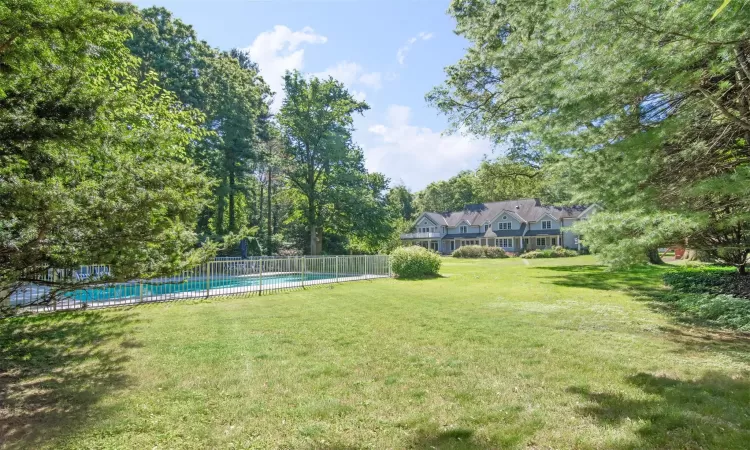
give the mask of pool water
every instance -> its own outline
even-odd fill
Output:
[[[140,297],[141,293],[139,282],[129,282],[77,290],[66,293],[64,297],[68,299],[83,302],[93,302],[117,300]],[[161,284],[155,284],[143,283],[143,297],[157,296],[193,293],[206,293],[206,278],[186,278],[183,282],[165,282]],[[260,285],[260,278],[256,276],[225,276],[210,280],[210,291],[229,288],[252,287]],[[299,273],[263,276],[262,281],[264,289],[284,287],[285,284],[297,283],[303,281],[303,276]],[[304,281],[313,281],[335,279],[335,274],[312,274],[304,274]]]

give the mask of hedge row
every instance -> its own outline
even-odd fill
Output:
[[[452,254],[453,257],[460,258],[507,258],[508,256],[504,250],[504,249],[497,247],[486,247],[475,245],[466,245],[468,246],[463,246],[455,250]]]
[[[534,250],[521,254],[520,257],[526,259],[549,258],[554,258],[569,257],[578,256],[577,252],[573,250],[564,249],[563,247],[558,246],[551,249]]]

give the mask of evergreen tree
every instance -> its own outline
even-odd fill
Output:
[[[63,0],[57,1],[15,0],[0,7],[0,43],[0,209],[0,300],[5,300],[21,284],[52,268],[65,268],[94,263],[112,265],[115,280],[170,273],[195,263],[204,253],[195,250],[194,223],[208,192],[209,182],[188,159],[186,149],[191,141],[202,138],[200,112],[182,106],[172,94],[156,86],[155,74],[138,74],[139,59],[132,57],[125,44],[131,22],[113,11],[113,4],[105,0]],[[66,289],[65,280],[49,282],[56,289]]]
[[[634,212],[651,217],[650,224],[672,223],[659,218],[675,214],[696,226],[686,227],[681,237],[666,233],[650,233],[669,240],[651,245],[671,244],[683,241],[744,272],[750,245],[750,168],[750,36],[747,32],[750,11],[733,2],[712,21],[716,3],[706,0],[673,3],[609,0],[523,2],[479,0],[454,0],[450,11],[457,21],[457,32],[473,43],[463,60],[447,69],[447,82],[427,95],[430,102],[451,117],[454,125],[511,145],[511,156],[517,160],[540,162],[568,179],[576,202],[599,202],[611,212]],[[601,233],[613,228],[597,227]]]

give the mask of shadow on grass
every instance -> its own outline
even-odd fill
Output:
[[[106,314],[101,311],[89,311],[21,316],[0,321],[0,443],[28,448],[33,448],[52,437],[72,432],[85,423],[87,411],[104,396],[127,385],[127,379],[122,370],[127,349],[140,346],[138,342],[127,338],[127,329],[134,321],[132,313],[111,311]]]
[[[535,269],[554,272],[555,276],[541,278],[547,282],[561,286],[602,290],[608,291],[613,290],[623,291],[632,295],[635,300],[647,302],[652,310],[668,316],[675,321],[675,326],[663,327],[659,329],[670,340],[680,345],[677,353],[688,355],[698,352],[718,353],[743,363],[750,363],[750,334],[716,329],[713,325],[679,311],[674,305],[674,294],[663,285],[662,275],[675,266],[647,266],[624,271],[607,271],[603,266],[589,265],[580,266],[569,266],[535,267]]]
[[[533,269],[556,272],[560,277],[553,279],[552,283],[561,286],[602,290],[624,290],[643,295],[654,295],[665,292],[662,286],[661,276],[673,266],[647,266],[635,268],[625,271],[607,271],[604,266],[594,265],[582,265],[578,266],[537,266]]]
[[[449,278],[445,276],[440,274],[436,274],[438,275],[433,275],[418,277],[395,277],[393,278],[399,281],[424,281],[442,279]]]
[[[491,449],[498,448],[498,446],[477,438],[472,430],[468,428],[453,428],[444,431],[434,430],[428,432],[426,431],[421,432],[414,440],[412,444],[408,448],[421,449]]]
[[[644,395],[629,398],[619,393],[593,392],[583,387],[572,387],[567,390],[583,397],[587,404],[581,407],[581,414],[592,417],[606,427],[625,422],[636,422],[638,441],[609,446],[607,448],[658,448],[667,449],[698,448],[746,448],[750,438],[750,416],[747,411],[750,400],[750,383],[745,379],[734,379],[720,373],[708,373],[698,380],[686,381],[640,373],[627,379],[628,383],[642,390]]]

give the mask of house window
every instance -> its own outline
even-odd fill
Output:
[[[551,244],[552,246],[556,246],[557,244],[557,239],[556,237],[552,237],[551,240]]]
[[[463,233],[467,233],[467,226],[460,226],[460,233],[465,234]]]
[[[455,241],[450,241],[450,247],[451,251],[454,251],[455,249]]]
[[[546,238],[536,238],[536,245],[539,246],[543,247],[546,246]]]
[[[485,232],[488,231],[489,227],[489,224],[484,224],[484,230]]]
[[[511,230],[512,228],[512,223],[510,222],[498,222],[497,227],[498,230]]]
[[[523,238],[523,242],[524,248],[527,248],[529,244],[529,238]]]
[[[508,238],[500,238],[496,239],[496,246],[498,247],[509,248],[513,248],[513,240]]]
[[[542,229],[547,230],[545,229],[550,229],[552,228],[551,223],[551,221],[547,220],[546,221],[542,221]]]
[[[507,216],[502,216],[502,220],[507,220]]]

